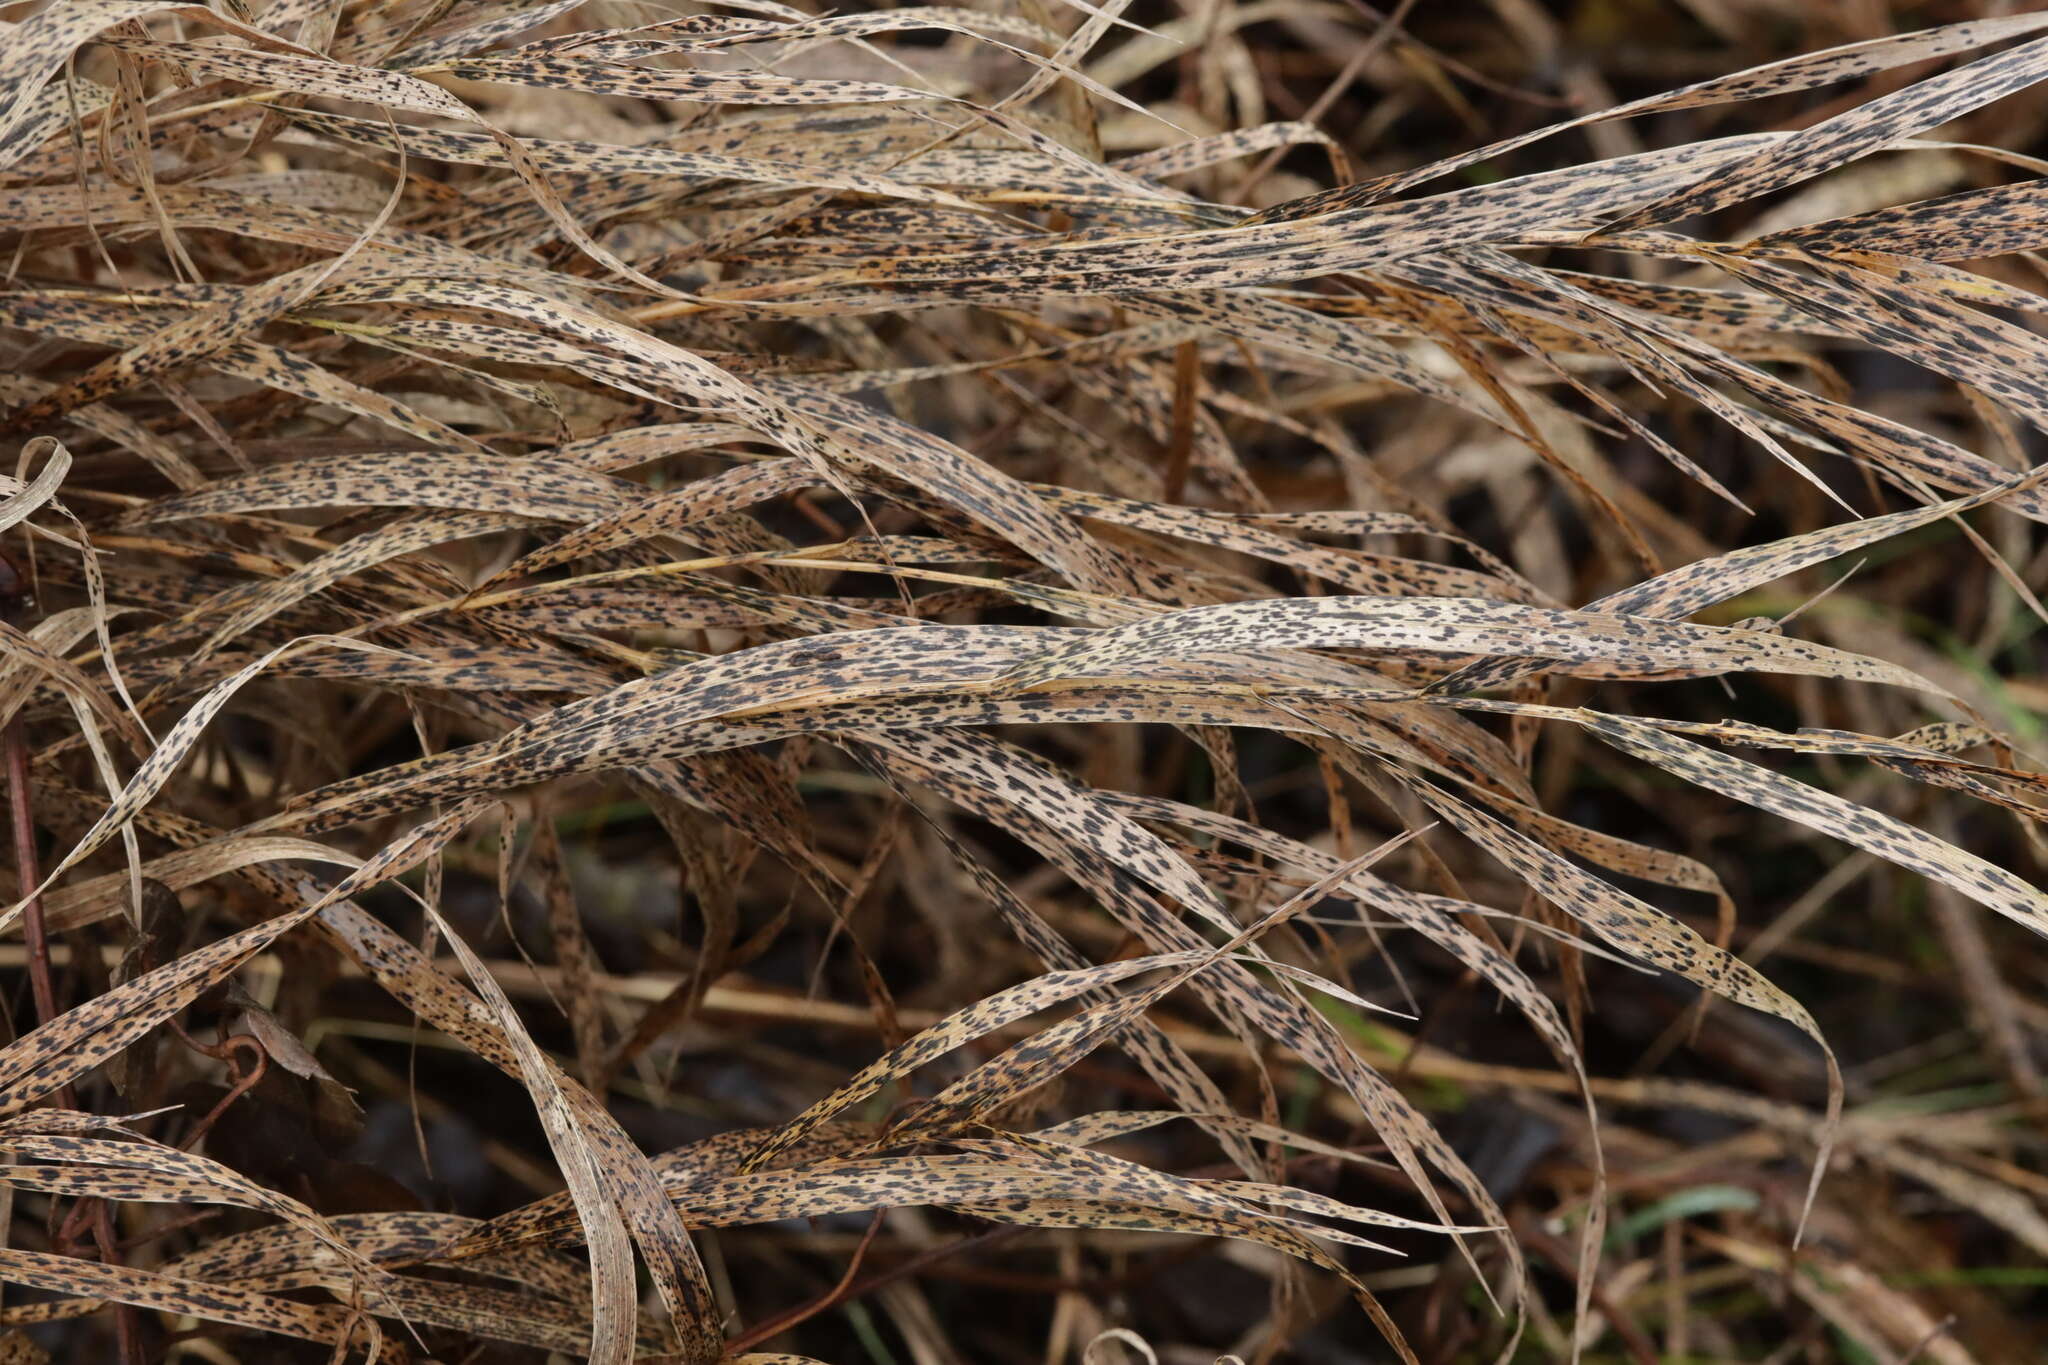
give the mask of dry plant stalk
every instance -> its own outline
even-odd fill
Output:
[[[2048,781],[2025,756],[2027,699],[1843,605],[1883,601],[1886,567],[1791,624],[1788,605],[1903,542],[1971,577],[2026,637],[2048,472],[2013,425],[2048,429],[2039,294],[1973,262],[2048,248],[2048,201],[2032,178],[1814,215],[1880,153],[1999,162],[1936,131],[2048,78],[2048,14],[1992,16],[1800,54],[1366,177],[1309,122],[1230,122],[1229,80],[1256,68],[1250,4],[1164,17],[1109,3],[853,11],[442,0],[74,0],[18,6],[0,34],[0,420],[20,454],[0,515],[37,607],[0,631],[0,717],[33,748],[11,782],[51,850],[10,911],[49,1016],[0,1050],[0,1179],[12,1193],[6,1324],[149,1318],[131,1360],[184,1329],[273,1358],[460,1359],[483,1342],[589,1358],[782,1361],[888,1318],[919,1361],[980,1352],[947,1271],[1054,1276],[1048,1359],[1135,1343],[1078,1267],[1168,1238],[1223,1244],[1269,1282],[1238,1348],[1272,1352],[1319,1320],[1407,1361],[1650,1350],[1703,1339],[1685,1273],[1750,1281],[1873,1358],[1976,1358],[1840,1236],[1867,1170],[1910,1181],[2044,1255],[2043,1184],[1995,1138],[1903,1134],[1860,1110],[1810,1005],[1735,948],[1726,869],[1614,827],[1615,801],[1655,794],[1777,840],[1796,826],[1935,885],[2008,1073],[2029,1091],[2040,1012],[2008,999],[1984,913],[2048,934],[2032,850]],[[351,1107],[341,1080],[499,1132],[458,1090],[412,1095],[364,1041],[307,1046],[332,1035],[425,1040],[528,1095],[543,1197],[487,1208],[341,1207],[333,1152],[287,1181],[236,1155],[235,1134]],[[1674,1025],[1668,1046],[1784,1023],[1819,1086],[1801,1105],[1710,1084],[1603,1078],[1586,1041],[1620,962],[1720,1002]],[[1578,1162],[1538,1229],[1526,1193],[1481,1168],[1420,1083],[1453,1076],[1534,1096]],[[612,973],[590,853],[611,811],[691,906],[685,929]],[[1755,1192],[1687,1196],[1678,1155],[1599,1110],[1600,1102],[1716,1113],[1745,1125]],[[1503,998],[1558,1074],[1462,1061],[1423,1038],[1457,974]],[[1838,378],[1841,355],[1884,356],[1961,387],[1979,424],[1908,422]],[[1541,140],[1691,126],[1703,136],[1497,178]],[[1355,42],[1315,112],[1379,66],[1442,54],[1332,6]],[[783,986],[812,1071],[777,1073],[746,973]],[[685,1044],[756,1075],[746,1103],[694,1110]],[[1373,973],[1434,961],[1409,1035],[1366,1020],[1408,990]],[[553,969],[522,969],[492,922],[537,906]],[[860,996],[851,1040],[799,1006],[803,974]],[[711,1136],[647,1156],[663,1101],[722,1119]],[[132,1255],[62,1234],[67,1211],[114,1206]],[[1836,96],[1806,121],[1743,124],[1747,106]],[[1319,814],[1262,794],[1253,773],[1304,776]],[[1810,1222],[1827,1274],[1786,1271]],[[1198,79],[1172,99],[1164,73],[1193,42]],[[1525,1248],[1577,1286],[1551,1303]],[[1563,801],[1585,772],[1623,794]],[[1426,1315],[1385,1295],[1434,1283]],[[52,935],[69,999],[47,998]]]

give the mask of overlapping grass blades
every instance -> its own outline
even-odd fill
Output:
[[[1946,264],[2048,246],[2036,183],[1998,185],[1727,241],[1704,232],[2048,77],[2048,15],[1982,19],[1765,64],[1398,172],[1250,206],[1180,187],[1324,135],[1300,123],[1161,134],[1153,151],[1105,157],[1101,119],[1143,113],[1143,44],[1122,4],[799,15],[769,5],[604,26],[632,6],[67,0],[0,28],[2,420],[23,457],[0,514],[38,595],[0,634],[0,704],[34,749],[27,798],[59,851],[42,878],[42,917],[79,952],[130,942],[145,878],[183,893],[207,933],[0,1048],[1,1181],[52,1198],[255,1209],[272,1221],[153,1242],[129,1264],[0,1249],[0,1278],[57,1294],[0,1311],[16,1323],[90,1314],[109,1302],[400,1360],[432,1331],[616,1361],[770,1345],[708,1271],[692,1232],[932,1205],[999,1227],[1180,1234],[1262,1247],[1345,1289],[1402,1360],[1418,1359],[1369,1281],[1387,1228],[1453,1245],[1511,1325],[1532,1309],[1521,1236],[1467,1155],[1340,1021],[1369,1006],[1331,935],[1406,930],[1504,997],[1583,1099],[1594,1159],[1572,1238],[1580,1319],[1592,1313],[1606,1198],[1582,1039],[1584,955],[1612,954],[1793,1025],[1825,1056],[1826,1096],[1794,1129],[1820,1181],[1839,1127],[1843,1080],[1806,1005],[1643,888],[1726,896],[1715,870],[1545,799],[1532,746],[1591,734],[1645,775],[1814,829],[2040,933],[2048,905],[2026,869],[1880,809],[1907,783],[2038,821],[2044,780],[1953,670],[1720,612],[1789,577],[1945,524],[1995,560],[2048,518],[2044,476],[1848,400],[1822,356],[1860,347],[1915,363],[2034,428],[2048,418],[2034,294]],[[327,1213],[175,1144],[178,1118],[119,1121],[39,1105],[167,1027],[256,956],[319,933],[323,952],[529,1093],[567,1192],[498,1213]],[[607,1102],[795,914],[822,917],[868,987],[879,1058],[806,1109],[647,1157]],[[599,788],[631,792],[671,838],[697,911],[687,973],[638,1023],[611,1008],[556,826]],[[1555,501],[1592,567],[1542,566],[1378,467],[1374,437],[1317,398],[1341,385],[1429,420]],[[951,867],[970,933],[1012,935],[1031,969],[902,1023],[902,964],[877,961],[849,919],[888,858],[913,847]],[[1458,173],[1596,122],[1760,101],[1909,69],[1883,92],[1795,130],[1743,131],[1474,184]],[[503,897],[540,896],[569,1022],[566,1062],[438,903],[450,854],[465,850]],[[1358,1157],[1284,1123],[1268,1063],[1284,1051],[1357,1114],[1410,1191],[1407,1213],[1361,1207],[1294,1180],[1286,1151]],[[1614,459],[1627,443],[1783,531],[1720,548],[1658,511]],[[1159,726],[1212,774],[1196,803],[1042,739]],[[1759,724],[1742,701],[1796,677],[1914,718],[1891,734]],[[1237,768],[1248,744],[1327,778],[1329,831],[1262,817]],[[1125,1141],[1179,1115],[1198,1127],[1229,1179],[1138,1161]],[[1910,1151],[1892,1165],[2027,1239],[2040,1220]],[[1256,452],[1279,442],[1339,472],[1343,506],[1278,493]],[[1886,781],[1846,795],[1729,747],[1873,762]],[[1088,1103],[1084,1061],[1113,1046],[1142,1072],[1152,1110]],[[1018,852],[1092,908],[1087,933],[1014,885]],[[1735,434],[1741,455],[1711,462],[1664,419],[1667,400]],[[398,878],[431,927],[423,949],[361,902]],[[1399,856],[1355,856],[1347,790],[1388,840]],[[1701,677],[1732,682],[1725,720],[1701,714]],[[1203,1051],[1153,1006],[1207,1020]],[[1301,1287],[1273,1270],[1276,1324]],[[787,892],[778,918],[749,878]]]

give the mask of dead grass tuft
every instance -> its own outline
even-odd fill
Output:
[[[0,36],[0,419],[10,442],[0,689],[13,809],[15,1036],[0,1051],[0,1267],[9,1350],[78,1359],[713,1360],[1245,1359],[2018,1361],[2036,1352],[2044,1221],[2039,760],[2048,358],[2037,324],[2048,212],[2023,142],[2042,126],[2048,14],[1993,14],[1897,34],[1781,28],[1783,50],[1724,21],[1763,4],[1415,7],[1039,5],[847,11],[446,0],[69,0],[14,6]]]

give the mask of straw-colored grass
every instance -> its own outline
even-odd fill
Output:
[[[2012,14],[1753,54],[1707,46],[1715,75],[1615,106],[1608,78],[1646,79],[1530,6],[1000,4],[803,14],[779,6],[433,0],[71,0],[0,8],[0,422],[20,460],[0,507],[11,571],[0,659],[18,893],[4,915],[18,1037],[0,1050],[0,1319],[68,1359],[628,1361],[1204,1359],[2018,1361],[2047,1234],[2041,1143],[2038,715],[2048,351],[2036,327],[2048,181],[1986,112],[2048,77],[2048,14]],[[1507,133],[1432,160],[1436,107]],[[1634,44],[1761,6],[1696,4]]]

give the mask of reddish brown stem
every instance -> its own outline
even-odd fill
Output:
[[[1004,1224],[927,1249],[893,1267],[883,1269],[855,1283],[852,1278],[879,1226],[879,1215],[867,1231],[841,1283],[824,1296],[781,1315],[726,1342],[725,1358],[738,1356],[824,1310],[844,1302],[856,1300],[888,1284],[918,1272],[971,1247],[1006,1240],[1025,1231],[1021,1226]]]
[[[853,1285],[866,1253],[882,1224],[885,1210],[876,1210],[840,1281],[826,1294],[777,1316],[726,1343],[726,1355],[731,1356],[742,1354],[753,1346],[791,1329],[813,1316],[830,1308],[847,1296]]]
[[[58,1015],[40,884],[26,740],[22,721],[16,716],[0,732],[0,747],[4,747],[15,858],[23,907],[23,924],[37,1024],[45,1024]],[[91,1204],[91,1227],[103,1263],[117,1266],[123,1262],[110,1208],[104,1200],[83,1201],[75,1217]],[[127,1365],[144,1365],[139,1318],[133,1305],[115,1305],[115,1324],[119,1357]],[[80,1108],[73,1087],[67,1084],[58,1091],[59,1104],[74,1111]]]
[[[237,1034],[225,1038],[215,1045],[202,1044],[192,1037],[173,1019],[170,1027],[192,1048],[208,1056],[224,1061],[228,1067],[231,1084],[229,1090],[187,1136],[182,1145],[186,1151],[195,1148],[229,1107],[260,1083],[267,1070],[268,1056],[260,1041],[251,1034]],[[254,1058],[253,1063],[245,1073],[234,1059],[234,1053],[244,1050]]]
[[[1200,385],[1199,344],[1193,340],[1181,344],[1176,353],[1175,376],[1167,468],[1164,481],[1164,499],[1170,503],[1179,502],[1182,498],[1191,461]]]
[[[27,747],[20,718],[9,720],[4,733],[12,823],[13,843],[23,905],[23,922],[30,978],[38,1024],[45,1023],[57,1014],[42,897],[37,890],[40,879],[37,865],[34,822],[31,808]]]

